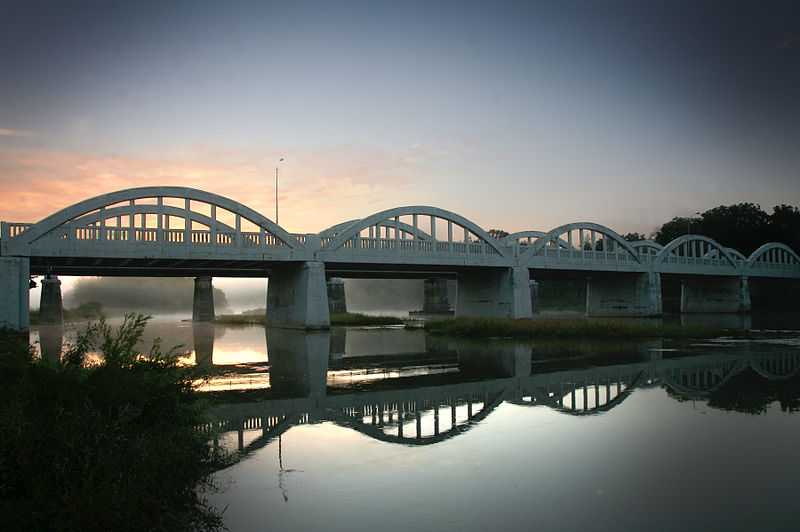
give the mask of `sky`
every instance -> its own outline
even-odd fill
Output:
[[[316,232],[336,223],[400,205],[435,205],[458,213],[486,228],[546,230],[573,221],[595,221],[617,230],[649,233],[666,220],[723,204],[750,201],[769,210],[778,203],[800,204],[800,10],[791,2],[597,0],[536,2],[334,2],[4,1],[0,25],[0,220],[32,222],[88,196],[134,186],[171,184],[197,187],[233,198],[273,218],[275,164],[281,156],[280,224],[291,232]]]

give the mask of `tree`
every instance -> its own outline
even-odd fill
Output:
[[[774,207],[772,215],[770,216],[771,236],[772,241],[784,243],[800,253],[800,209],[786,204]]]
[[[489,235],[498,240],[499,240],[509,235],[509,233],[508,232],[501,229],[490,229],[488,232]]]
[[[646,240],[646,236],[643,234],[635,232],[631,232],[624,234],[623,237],[626,241],[633,242],[644,240]]]
[[[706,211],[699,217],[676,217],[664,224],[656,231],[654,238],[658,243],[665,245],[677,238],[688,233],[706,236],[715,240],[724,246],[733,248],[747,255],[763,244],[773,239],[771,217],[756,204],[750,203],[742,203],[728,206],[720,206]],[[794,220],[790,207],[782,210],[780,216],[790,220]]]

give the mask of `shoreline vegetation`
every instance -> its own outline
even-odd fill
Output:
[[[630,338],[711,338],[723,336],[744,336],[750,334],[745,331],[708,327],[640,321],[632,319],[536,319],[484,318],[470,318],[463,317],[447,320],[432,320],[424,323],[423,328],[432,334],[476,338],[503,338],[526,339],[549,338],[601,339],[612,338],[621,339]]]
[[[390,316],[375,316],[357,313],[335,313],[330,316],[331,326],[384,326],[403,325],[409,320]],[[230,314],[220,315],[215,318],[215,323],[227,325],[266,325],[266,318],[264,313],[245,312],[241,314]]]
[[[179,365],[180,347],[164,351],[157,339],[147,352],[136,348],[150,317],[131,313],[114,329],[102,319],[87,326],[57,364],[36,358],[26,338],[12,331],[0,330],[0,385],[5,393],[0,409],[0,505],[4,513],[3,530],[47,530],[80,531],[135,530],[214,531],[224,529],[221,514],[209,505],[205,495],[216,490],[212,473],[232,463],[234,457],[208,443],[208,433],[196,429],[208,423],[208,402],[191,384],[203,376],[197,368]],[[91,352],[101,353],[100,362],[92,362]]]

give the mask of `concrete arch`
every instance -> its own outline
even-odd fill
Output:
[[[675,239],[669,243],[656,255],[655,264],[663,264],[670,255],[682,245],[691,242],[702,242],[707,244],[713,248],[717,249],[719,254],[728,262],[733,269],[738,270],[739,266],[734,258],[730,254],[726,248],[713,239],[699,235],[684,235]],[[694,257],[698,259],[703,257]]]
[[[653,240],[638,240],[640,241],[631,242],[631,247],[636,250],[640,252],[644,250],[648,251],[644,254],[657,255],[663,248],[663,246],[657,242]]]
[[[320,238],[330,237],[334,237],[340,233],[346,231],[348,227],[355,224],[361,220],[359,219],[355,219],[332,226],[319,233]],[[398,222],[398,227],[401,231],[413,236],[417,239],[430,241],[432,239],[431,235],[418,228],[414,228],[413,226],[403,222]],[[388,227],[395,228],[394,221],[377,224],[382,227]]]
[[[108,219],[114,218],[118,216],[126,216],[130,214],[138,215],[145,214],[166,214],[172,216],[186,218],[186,211],[180,208],[167,205],[160,206],[154,205],[134,205],[134,207],[117,207],[103,210],[103,218]],[[100,221],[101,215],[101,211],[96,211],[73,220],[70,223],[76,227],[87,227]],[[209,227],[215,222],[210,217],[193,211],[189,211],[189,219],[203,224]],[[216,220],[217,229],[233,232],[235,228]]]
[[[563,234],[577,230],[583,230],[592,231],[610,239],[617,245],[633,258],[636,263],[641,263],[641,259],[637,251],[620,235],[613,230],[605,226],[591,222],[573,222],[575,223],[565,224],[550,231],[543,237],[521,255],[521,261],[526,261],[539,254],[549,242],[558,238]]]
[[[748,266],[751,266],[757,262],[763,257],[773,250],[778,250],[790,259],[790,265],[794,260],[794,264],[800,264],[800,256],[790,247],[781,243],[772,243],[768,243],[761,246],[752,253],[746,260]]]
[[[372,226],[381,225],[385,221],[399,216],[416,215],[431,216],[449,221],[465,229],[474,234],[491,247],[501,256],[507,256],[507,252],[501,244],[478,225],[455,213],[435,207],[427,206],[405,206],[382,211],[360,220],[339,233],[326,247],[333,252],[344,245],[348,241],[360,234],[361,231]]]
[[[250,208],[240,203],[225,197],[193,188],[165,186],[163,187],[145,187],[126,189],[97,196],[83,201],[63,209],[40,221],[20,235],[23,243],[30,244],[64,224],[100,208],[126,201],[139,199],[164,197],[193,200],[210,204],[225,209],[246,219],[263,229],[277,238],[290,248],[294,249],[304,247],[301,243],[284,229],[267,218]]]
[[[526,231],[521,231],[510,234],[503,238],[503,242],[509,245],[517,244],[517,240],[524,238],[536,238],[537,240],[541,238],[546,237],[547,233],[536,230],[528,230]],[[575,249],[569,246],[569,243],[564,240],[559,238],[558,240],[558,244],[561,249]]]

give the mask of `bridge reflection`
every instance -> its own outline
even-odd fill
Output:
[[[800,351],[774,348],[759,353],[744,349],[726,350],[725,354],[707,354],[664,358],[658,342],[641,344],[639,353],[618,362],[613,359],[588,367],[558,369],[569,361],[543,360],[532,346],[496,341],[492,344],[434,338],[425,353],[419,354],[425,361],[437,356],[445,369],[438,373],[404,375],[402,368],[414,363],[413,354],[391,356],[382,367],[385,372],[395,371],[394,378],[339,386],[331,376],[338,367],[357,368],[356,362],[330,356],[330,339],[327,333],[309,334],[285,330],[278,333],[270,332],[270,370],[272,385],[268,399],[255,402],[220,405],[214,411],[214,421],[202,429],[225,439],[236,437],[234,447],[245,454],[264,446],[296,425],[330,422],[383,442],[415,446],[436,444],[468,432],[504,403],[522,407],[546,407],[567,415],[578,416],[600,415],[619,406],[638,389],[662,387],[679,400],[707,399],[747,370],[764,380],[786,381],[800,375]]]

